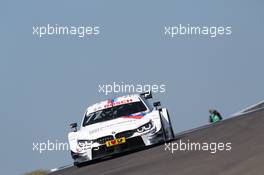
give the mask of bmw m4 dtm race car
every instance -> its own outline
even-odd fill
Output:
[[[147,92],[141,94],[129,95],[116,98],[100,102],[88,107],[85,113],[79,130],[77,130],[77,123],[73,123],[69,126],[74,130],[68,134],[68,139],[72,157],[76,166],[80,165],[81,163],[110,156],[119,153],[168,141],[174,138],[173,129],[167,109],[160,107],[160,102],[150,103],[148,99],[152,98],[151,92]]]

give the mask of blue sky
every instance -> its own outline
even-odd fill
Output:
[[[76,2],[54,1],[46,1],[40,4],[35,1],[6,1],[1,3],[0,12],[1,16],[0,43],[1,48],[0,57],[0,116],[2,121],[1,134],[2,142],[0,162],[3,174],[19,174],[39,168],[48,169],[72,163],[69,153],[65,151],[57,152],[46,152],[42,154],[32,151],[32,142],[52,140],[67,141],[68,123],[75,121],[79,122],[87,106],[97,102],[120,94],[111,94],[106,96],[98,92],[98,85],[116,82],[122,82],[132,84],[166,84],[166,94],[156,94],[155,100],[159,100],[169,109],[176,133],[182,131],[206,124],[208,120],[208,108],[214,107],[220,110],[226,117],[247,106],[263,99],[264,82],[263,77],[264,26],[263,22],[264,14],[262,1],[223,1],[215,2],[203,0],[198,2],[190,1],[169,1],[165,2],[141,1],[126,2],[120,1],[82,1]],[[101,35],[91,38],[63,37],[51,37],[39,38],[32,35],[32,26],[49,24],[70,25],[95,25],[100,26]],[[171,39],[164,36],[164,26],[186,24],[202,26],[232,26],[232,35],[213,38],[202,36],[185,36]]]

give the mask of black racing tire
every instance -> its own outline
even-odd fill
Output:
[[[170,131],[172,135],[172,139],[176,138],[175,137],[174,131],[171,123],[169,112],[167,110],[168,120],[169,118]]]
[[[169,124],[170,125],[169,129],[168,133],[169,132],[171,133],[171,137],[167,135],[167,133],[164,128],[163,119],[162,121],[161,115],[160,113],[162,109],[159,109],[159,114],[161,123],[162,129],[164,140],[164,142],[167,142],[173,140],[175,137],[171,122],[169,114],[167,110],[166,111],[168,116]]]
[[[73,165],[78,168],[82,167],[84,164],[84,163],[77,162],[73,162]]]
[[[161,124],[162,133],[163,137],[163,141],[166,142],[167,140],[166,130],[165,132],[163,121],[161,115],[161,109],[158,109],[159,113],[160,120]]]

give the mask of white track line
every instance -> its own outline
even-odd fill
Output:
[[[253,105],[247,107],[237,112],[232,115],[231,116],[231,117],[243,114],[248,113],[244,111],[246,111],[250,112],[252,110],[249,110],[259,105],[264,104],[264,100],[261,101]],[[254,109],[253,111],[255,111]]]

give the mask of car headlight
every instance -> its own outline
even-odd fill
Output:
[[[149,122],[148,123],[143,125],[138,128],[137,127],[137,132],[141,133],[147,131],[151,129],[152,127],[153,126],[151,121]]]

